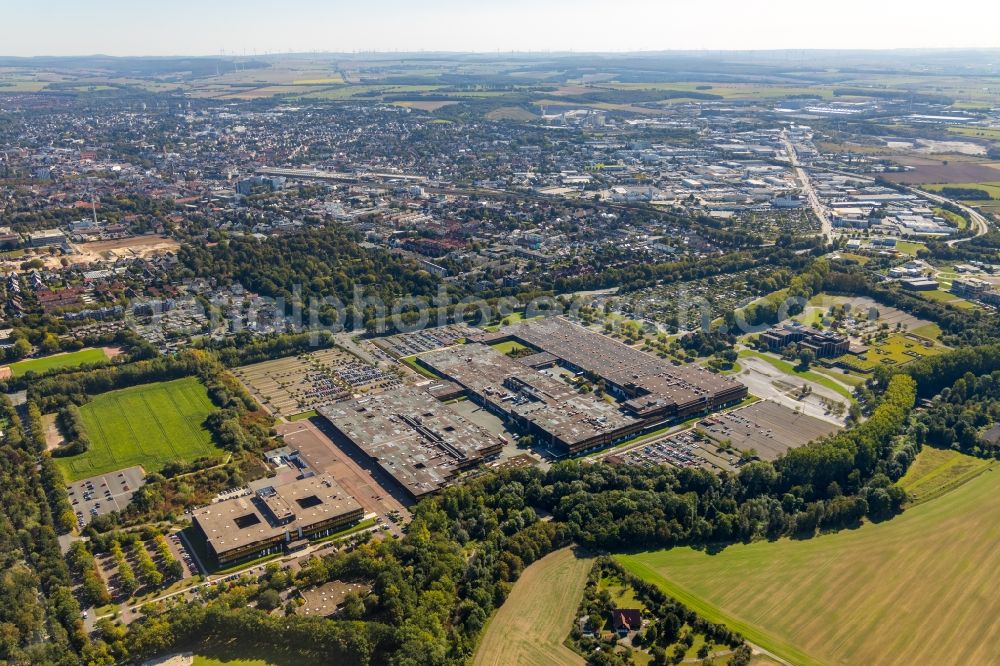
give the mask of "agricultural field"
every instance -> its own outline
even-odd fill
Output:
[[[1000,180],[989,182],[972,182],[950,183],[946,185],[940,184],[934,184],[922,186],[925,189],[932,192],[939,192],[945,187],[982,190],[988,193],[993,200],[1000,200]],[[1000,170],[998,170],[995,176],[1000,177]]]
[[[975,126],[953,126],[947,128],[949,132],[963,136],[975,138],[981,138],[991,140],[1000,141],[1000,128],[991,128]]]
[[[515,106],[504,106],[496,109],[487,113],[486,118],[493,121],[515,121],[526,122],[534,120],[538,118],[538,116],[524,108]]]
[[[953,186],[961,186],[971,183],[1000,181],[1000,163],[971,159],[963,159],[959,156],[949,155],[944,159],[910,156],[897,156],[892,159],[897,162],[914,168],[908,172],[885,174],[887,179],[895,182],[920,185],[932,189],[927,184],[947,184]]]
[[[218,455],[223,452],[213,444],[211,434],[202,424],[214,408],[203,385],[194,377],[143,385],[98,395],[80,409],[86,431],[91,441],[91,448],[83,454],[55,459],[69,482],[136,465],[141,465],[146,473],[158,472],[169,462],[191,462],[199,458]]]
[[[874,368],[886,365],[896,366],[905,364],[927,356],[932,356],[940,353],[940,349],[933,347],[928,347],[899,333],[894,333],[881,343],[872,344],[864,354],[859,356],[847,354],[832,360],[838,364],[859,372],[871,372]]]
[[[474,666],[582,666],[585,660],[563,644],[569,634],[576,610],[583,596],[584,588],[592,563],[592,559],[580,558],[568,547],[548,555],[525,569],[506,600],[487,626],[473,661]]]
[[[733,545],[715,554],[684,548],[616,556],[630,572],[651,581],[707,618],[731,626],[759,645],[800,666],[819,664],[982,664],[995,662],[994,621],[1000,611],[1000,601],[987,591],[1000,587],[1000,551],[995,546],[1000,504],[993,500],[1000,491],[1000,476],[988,471],[934,500],[915,506],[889,521],[804,540],[784,540]]]
[[[97,348],[90,348],[73,352],[65,353],[34,359],[19,361],[8,366],[13,377],[21,377],[29,372],[42,373],[56,369],[74,367],[85,364],[98,363],[109,359],[104,349]]]
[[[612,89],[632,91],[661,91],[665,93],[687,93],[715,95],[727,100],[775,100],[797,95],[806,95],[825,98],[833,98],[833,89],[822,86],[790,86],[766,84],[739,83],[725,84],[689,82],[665,82],[661,83],[613,83],[605,86]],[[679,97],[678,100],[689,100],[693,98]]]

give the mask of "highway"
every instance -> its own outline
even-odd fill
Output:
[[[821,225],[820,235],[833,239],[832,223],[827,215],[826,211],[815,192],[808,175],[799,163],[795,149],[788,137],[786,131],[782,131],[782,139],[792,167],[814,213],[820,221]]]
[[[959,208],[969,216],[970,222],[975,232],[973,236],[969,237],[954,239],[947,241],[948,245],[952,246],[958,243],[966,242],[972,238],[984,235],[989,231],[989,222],[986,217],[977,211],[970,207],[945,197],[941,195],[911,187],[909,190],[918,195],[938,203],[949,203]]]

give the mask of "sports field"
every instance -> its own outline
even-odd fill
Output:
[[[563,644],[570,632],[576,611],[583,596],[584,588],[593,560],[578,558],[570,548],[565,548],[548,555],[527,567],[514,586],[509,596],[488,625],[473,661],[474,666],[582,666],[585,660]]]
[[[987,470],[950,492],[912,508],[892,520],[807,540],[783,540],[731,546],[714,555],[684,547],[617,557],[632,572],[656,584],[709,619],[726,623],[753,641],[795,664],[996,664],[995,636],[1000,623],[1000,598],[993,592],[1000,587],[1000,550],[996,546],[1000,533],[1000,473]],[[925,463],[928,474],[941,467],[936,459]]]
[[[67,479],[73,481],[135,465],[141,465],[147,473],[159,471],[167,462],[191,462],[200,457],[216,455],[221,451],[213,444],[211,434],[201,425],[214,408],[203,385],[194,377],[174,381],[143,385],[99,395],[80,409],[84,425],[91,442],[91,449],[80,455],[56,459]]]
[[[10,365],[11,374],[15,377],[19,377],[29,372],[41,373],[58,368],[73,367],[85,364],[106,361],[107,356],[102,348],[91,348],[72,352],[60,354],[34,359],[19,361]]]

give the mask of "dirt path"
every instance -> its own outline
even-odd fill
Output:
[[[56,414],[47,414],[42,416],[42,421],[47,451],[53,450],[59,447],[64,441],[60,433],[56,424]]]

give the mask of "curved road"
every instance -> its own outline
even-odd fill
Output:
[[[970,223],[976,232],[973,236],[950,240],[946,243],[951,246],[985,234],[989,231],[989,222],[987,218],[979,212],[968,206],[955,201],[941,195],[911,187],[910,190],[915,193],[937,203],[948,203],[957,207],[969,215]]]

